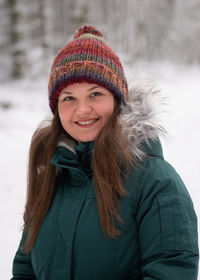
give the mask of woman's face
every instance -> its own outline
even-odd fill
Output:
[[[108,90],[96,84],[84,82],[85,83],[78,83],[70,85],[63,89],[60,94],[58,100],[58,111],[60,120],[63,127],[67,133],[79,142],[86,142],[95,140],[98,135],[110,118],[114,112],[115,102],[113,94]]]

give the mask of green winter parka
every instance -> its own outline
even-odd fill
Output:
[[[143,97],[143,105],[140,103],[134,108],[130,106],[127,118],[133,110],[140,108],[140,112],[134,111],[135,116],[131,118],[131,122],[127,121],[128,137],[137,135],[137,144],[136,137],[132,139],[136,144],[133,150],[133,156],[138,158],[138,164],[133,166],[127,177],[122,170],[122,179],[128,195],[120,200],[119,212],[124,222],[117,226],[121,231],[120,236],[116,239],[106,237],[102,229],[98,213],[96,196],[94,186],[91,163],[94,146],[94,142],[82,143],[73,147],[65,139],[60,141],[51,163],[57,167],[57,174],[54,197],[49,210],[43,222],[31,253],[25,256],[21,247],[26,237],[24,233],[13,263],[13,280],[21,279],[54,280],[196,280],[198,271],[198,257],[197,220],[191,199],[180,177],[171,165],[164,160],[161,145],[157,135],[158,129],[147,113],[144,119],[137,117],[143,115],[147,110]],[[144,92],[147,104],[150,93]],[[143,91],[139,91],[139,96],[143,95]],[[130,134],[130,125],[133,129]],[[134,95],[137,97],[137,90]]]

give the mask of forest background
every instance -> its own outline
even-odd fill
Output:
[[[68,42],[74,32],[80,25],[87,24],[91,24],[97,26],[102,32],[114,50],[124,56],[124,62],[133,65],[137,60],[152,61],[169,61],[174,63],[191,64],[200,62],[200,49],[199,45],[200,35],[200,0],[126,0],[122,1],[118,0],[31,0],[0,0],[0,60],[1,64],[0,80],[2,81],[25,77],[37,77],[48,73],[52,59],[59,49]]]

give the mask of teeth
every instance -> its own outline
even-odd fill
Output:
[[[83,125],[87,125],[92,123],[96,121],[97,120],[91,120],[87,121],[80,121],[76,123]]]

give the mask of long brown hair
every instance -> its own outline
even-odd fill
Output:
[[[114,113],[95,141],[95,146],[93,160],[93,173],[98,206],[98,210],[103,230],[110,237],[115,238],[120,234],[115,225],[115,221],[122,222],[118,211],[119,199],[127,194],[122,184],[121,175],[121,167],[123,166],[128,170],[132,160],[127,141],[124,135],[119,122],[120,106],[116,105]],[[55,166],[51,165],[50,161],[56,149],[58,139],[61,134],[66,133],[62,127],[57,109],[53,119],[49,125],[38,128],[32,138],[29,155],[28,178],[27,198],[24,216],[24,230],[28,232],[24,248],[25,253],[29,253],[33,246],[43,220],[50,206],[54,192],[54,188],[56,175],[56,170]]]

